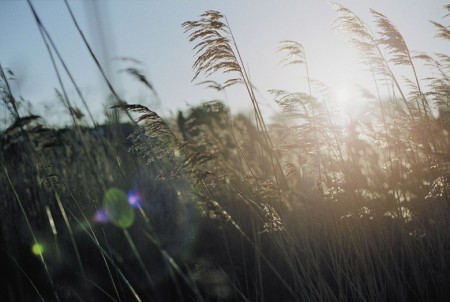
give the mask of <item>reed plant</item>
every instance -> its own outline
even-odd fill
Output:
[[[10,111],[13,123],[1,134],[0,171],[1,190],[1,264],[5,269],[2,296],[11,301],[395,301],[446,301],[449,295],[450,269],[450,224],[449,125],[450,59],[447,54],[414,54],[394,24],[383,14],[373,10],[375,32],[348,8],[333,3],[337,16],[335,25],[359,51],[373,78],[373,87],[362,90],[359,97],[367,101],[367,111],[346,124],[340,119],[332,91],[324,84],[311,79],[305,47],[300,42],[285,40],[277,48],[285,65],[304,67],[308,85],[305,91],[270,90],[281,111],[276,123],[270,123],[262,111],[231,26],[220,12],[210,10],[182,25],[195,52],[194,80],[206,75],[206,83],[223,92],[233,85],[241,85],[253,109],[253,118],[232,114],[223,102],[214,100],[178,113],[178,117],[166,118],[143,105],[126,103],[108,83],[114,103],[110,110],[117,112],[106,127],[98,125],[90,114],[74,107],[61,80],[57,96],[71,116],[72,128],[52,129],[38,115],[23,115],[9,86],[8,77],[1,66],[0,97]],[[31,8],[52,60],[64,61],[30,2]],[[72,20],[99,69],[103,71],[66,0]],[[434,72],[432,77],[420,79],[416,64],[425,64]],[[156,93],[152,84],[134,67],[127,71]],[[433,22],[439,39],[449,39],[448,26]],[[216,73],[230,75],[222,84],[208,78]],[[395,74],[395,65],[408,66],[410,74]],[[120,123],[119,112],[125,112],[130,122]]]

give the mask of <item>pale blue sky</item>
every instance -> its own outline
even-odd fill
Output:
[[[191,47],[181,25],[183,21],[194,20],[204,11],[210,9],[218,10],[227,16],[244,59],[249,69],[255,85],[261,93],[260,100],[266,108],[277,107],[266,92],[270,89],[307,90],[303,80],[304,72],[300,67],[283,68],[279,63],[281,55],[276,53],[279,41],[288,39],[298,41],[304,45],[308,58],[311,76],[336,89],[355,84],[366,86],[369,78],[363,71],[364,67],[357,64],[357,55],[346,42],[344,37],[332,30],[332,24],[336,16],[328,1],[315,0],[227,1],[204,0],[192,1],[145,1],[141,0],[127,1],[122,0],[98,1],[98,7],[103,26],[98,28],[93,4],[86,0],[69,1],[84,32],[107,68],[121,96],[130,103],[141,103],[152,106],[163,114],[216,98],[223,99],[223,95],[191,83],[193,58]],[[64,110],[56,101],[54,89],[59,87],[45,47],[26,1],[0,0],[0,62],[2,66],[13,70],[21,86],[13,85],[16,92],[32,103],[36,112],[43,115],[53,123],[61,121]],[[429,20],[447,23],[443,18],[446,1],[436,0],[345,0],[337,2],[349,8],[371,25],[370,7],[388,16],[397,26],[411,49],[429,52],[448,52],[448,43],[433,38],[435,31]],[[33,4],[61,52],[96,116],[102,115],[105,102],[105,89],[98,72],[74,26],[62,1],[52,0],[33,0]],[[146,74],[159,93],[161,104],[155,104],[153,96],[141,85],[119,70],[131,66],[112,59],[125,56],[143,61]],[[234,111],[244,110],[251,104],[242,88],[234,87],[228,93],[230,104]],[[82,107],[69,82],[65,79],[72,102]],[[105,31],[103,43],[99,43],[98,33],[101,28]],[[0,110],[6,110],[2,104]]]

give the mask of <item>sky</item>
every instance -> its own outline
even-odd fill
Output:
[[[173,0],[131,1],[118,0],[102,1],[73,0],[69,2],[84,33],[120,96],[129,103],[138,103],[148,106],[164,116],[176,113],[177,109],[186,110],[191,106],[215,99],[225,100],[233,112],[248,111],[251,104],[242,86],[230,88],[225,99],[224,94],[197,84],[206,78],[201,78],[192,82],[193,73],[194,53],[181,24],[189,20],[196,20],[200,14],[209,9],[217,10],[227,17],[241,53],[258,93],[258,98],[263,108],[269,112],[278,108],[267,91],[271,89],[283,89],[291,91],[307,91],[304,69],[300,66],[283,67],[280,63],[282,55],[276,51],[281,40],[295,40],[305,47],[311,77],[328,85],[337,91],[351,91],[357,84],[364,87],[372,85],[364,66],[358,63],[358,55],[346,41],[345,36],[333,30],[333,22],[337,16],[328,1],[314,0],[267,0],[253,1],[233,0],[221,1],[215,0],[177,1]],[[52,124],[60,125],[69,121],[66,110],[56,97],[55,89],[60,89],[51,61],[28,4],[25,0],[0,0],[0,64],[14,73],[15,80],[10,82],[16,97],[21,97],[31,104],[33,112],[41,115]],[[32,0],[35,9],[52,38],[86,99],[96,119],[102,120],[107,102],[107,88],[73,23],[63,1],[51,0]],[[352,10],[374,28],[369,7],[384,14],[395,24],[404,37],[410,49],[429,53],[448,52],[448,43],[435,38],[435,30],[429,19],[447,24],[444,18],[446,1],[436,0],[343,0],[337,2]],[[136,67],[142,70],[157,92],[157,96],[122,70],[130,67]],[[83,110],[83,106],[65,75],[63,80],[72,103]],[[140,65],[117,59],[124,57],[140,61]],[[6,118],[6,107],[0,104],[0,118]],[[426,76],[426,71],[419,68],[419,76]]]

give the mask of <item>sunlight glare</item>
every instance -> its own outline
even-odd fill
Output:
[[[349,89],[345,86],[341,86],[336,92],[336,99],[340,106],[346,107],[345,106],[349,101],[350,96]]]
[[[343,119],[346,120],[349,118],[351,120],[360,118],[363,114],[365,109],[366,104],[360,96],[356,93],[354,87],[353,89],[349,86],[344,84],[338,87],[335,91],[334,96],[335,100],[338,110],[341,114]]]

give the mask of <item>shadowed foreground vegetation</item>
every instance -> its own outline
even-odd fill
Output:
[[[10,111],[12,123],[1,135],[0,172],[1,260],[3,276],[1,296],[8,301],[446,301],[450,295],[450,176],[448,170],[450,159],[449,115],[450,89],[450,57],[446,54],[412,54],[395,26],[382,14],[372,10],[377,34],[373,34],[365,23],[346,8],[336,4],[336,27],[345,32],[372,74],[378,96],[364,90],[354,102],[366,102],[364,112],[344,123],[332,93],[325,84],[310,80],[305,49],[296,41],[283,41],[279,47],[284,63],[304,68],[309,87],[304,92],[272,91],[275,101],[283,111],[269,125],[262,113],[232,32],[224,16],[215,11],[207,11],[197,20],[182,24],[195,50],[194,77],[221,72],[230,77],[224,83],[206,82],[222,92],[232,85],[243,85],[254,110],[254,119],[241,115],[232,116],[222,101],[212,101],[178,114],[177,118],[163,118],[143,105],[128,105],[112,91],[117,104],[111,110],[117,115],[105,126],[87,127],[81,110],[73,107],[63,92],[59,96],[70,112],[74,126],[64,129],[50,129],[41,116],[21,115],[3,68],[0,97]],[[415,64],[427,64],[433,76],[422,80],[416,73]],[[449,27],[433,22],[441,39],[450,40]],[[131,74],[152,89],[151,84],[134,68]],[[398,76],[394,70],[400,65],[409,73]],[[128,122],[117,122],[121,112]],[[446,6],[444,13],[450,13],[450,6]]]

